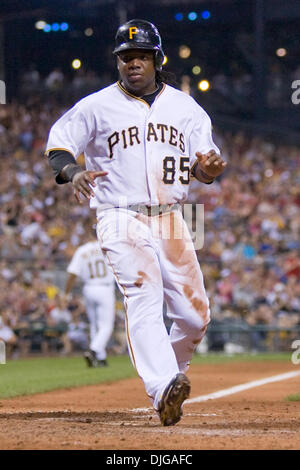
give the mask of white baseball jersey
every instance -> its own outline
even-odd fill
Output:
[[[79,277],[86,286],[90,285],[92,286],[101,284],[105,285],[114,283],[114,278],[110,270],[108,269],[101,250],[98,241],[91,241],[77,248],[67,269],[67,272],[74,274]]]
[[[165,84],[151,107],[142,99],[129,94],[119,82],[84,98],[60,118],[51,129],[45,152],[57,149],[68,150],[76,158],[84,152],[87,170],[99,170],[108,172],[107,176],[96,179],[95,197],[90,200],[91,207],[97,208],[102,204],[108,204],[116,207],[120,206],[120,196],[126,197],[126,204],[143,204],[147,205],[168,204],[184,201],[187,197],[189,184],[189,171],[196,160],[195,151],[206,153],[213,148],[218,154],[219,151],[212,139],[210,118],[194,99],[185,93]]]

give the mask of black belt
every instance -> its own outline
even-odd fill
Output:
[[[135,204],[136,205],[131,205],[127,206],[127,209],[130,210],[141,213],[148,216],[155,216],[160,215],[167,212],[171,212],[172,211],[180,208],[180,204],[165,204],[152,206]]]

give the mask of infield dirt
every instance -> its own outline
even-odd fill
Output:
[[[156,414],[151,408],[141,380],[137,378],[124,380],[109,384],[103,384],[63,390],[11,399],[1,399],[0,404],[0,449],[65,449],[160,450],[229,449],[240,450],[300,449],[300,402],[287,402],[286,396],[300,392],[300,376],[286,380],[261,386],[224,397],[199,403],[186,403],[183,408],[184,414],[182,420],[176,426],[162,427]],[[191,398],[210,393],[244,383],[299,369],[299,367],[287,362],[266,361],[262,362],[232,363],[212,365],[192,365],[188,374],[192,385]]]

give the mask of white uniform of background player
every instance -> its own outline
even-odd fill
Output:
[[[191,169],[198,161],[196,153],[200,151],[211,171],[214,165],[219,175],[223,170],[223,162],[212,139],[210,118],[192,97],[162,82],[158,86],[154,101],[150,106],[145,99],[131,93],[119,81],[83,99],[61,117],[51,128],[46,151],[51,162],[51,152],[65,150],[76,158],[84,151],[86,170],[106,172],[95,179],[90,206],[97,209],[98,227],[98,238],[124,298],[128,344],[132,361],[144,383],[147,393],[160,416],[163,425],[175,424],[181,417],[181,403],[189,394],[188,380],[185,375],[194,351],[204,334],[210,319],[209,303],[205,291],[202,274],[195,252],[191,247],[191,238],[181,212],[174,204],[184,202],[188,194]],[[163,56],[159,35],[155,27],[142,20],[132,20],[119,28],[116,38],[117,47],[114,52],[118,54],[124,49],[149,49],[155,51],[155,65],[160,70]],[[118,58],[118,67],[122,67],[122,80],[130,81],[130,73],[143,73],[137,80],[151,77],[153,62],[149,64],[141,52],[137,59]],[[65,182],[71,180],[78,193],[82,193],[88,172],[66,178]],[[163,299],[167,301],[173,325],[168,336],[163,320]],[[65,173],[56,171],[56,177],[63,177]],[[162,232],[170,230],[169,236],[162,236]],[[149,205],[154,209],[149,216]],[[167,403],[170,391],[172,400]]]
[[[86,311],[90,325],[90,350],[96,352],[96,359],[103,364],[106,359],[106,347],[113,331],[115,316],[115,281],[110,269],[108,269],[101,250],[98,241],[91,241],[77,248],[67,269],[71,280],[73,275],[79,277],[83,283],[82,291],[86,307]],[[66,294],[70,289],[70,285],[66,290]]]

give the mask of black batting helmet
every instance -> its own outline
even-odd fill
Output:
[[[155,69],[161,71],[164,58],[164,53],[162,49],[161,37],[156,27],[151,23],[147,21],[138,19],[133,19],[122,25],[118,28],[115,38],[115,48],[112,54],[116,54],[129,49],[144,49],[153,50],[155,54]]]

